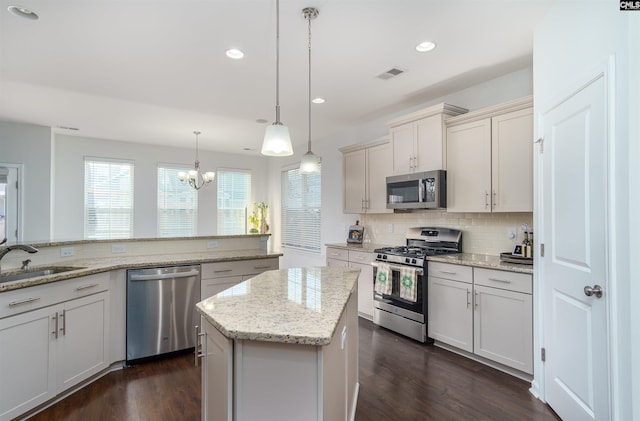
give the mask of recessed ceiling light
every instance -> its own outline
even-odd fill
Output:
[[[38,14],[31,10],[24,7],[12,5],[8,7],[8,11],[12,14],[19,17],[32,20],[38,20],[39,18]]]
[[[257,119],[256,122],[260,124],[263,124],[268,122],[268,120],[266,119],[259,118],[261,119]]]
[[[325,99],[320,97],[316,97],[318,98],[315,98],[311,101],[315,104],[321,104],[325,102]]]
[[[429,41],[424,41],[419,44],[415,47],[416,51],[421,52],[427,52],[433,50],[436,46],[437,45],[433,42]]]
[[[241,50],[233,48],[231,49],[230,49],[225,52],[227,56],[228,57],[234,59],[241,59],[244,57],[244,53]]]

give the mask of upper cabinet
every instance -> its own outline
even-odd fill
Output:
[[[446,145],[444,141],[445,119],[465,113],[466,109],[442,103],[414,113],[400,117],[387,123],[390,130],[390,140],[392,151],[392,173],[397,175],[423,171],[446,169]]]
[[[391,175],[391,147],[387,138],[383,138],[373,143],[365,145],[358,145],[342,148],[344,167],[343,209],[344,213],[389,213],[393,211],[386,208],[386,177]]]
[[[448,119],[446,123],[447,177],[447,212],[533,212],[533,119],[532,96],[524,98]]]

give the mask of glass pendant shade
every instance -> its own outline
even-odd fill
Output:
[[[308,151],[308,152],[304,154],[301,160],[299,170],[300,168],[301,173],[306,174],[314,174],[320,173],[320,168],[321,158],[313,153],[312,151]]]
[[[293,150],[288,127],[280,123],[279,125],[277,122],[267,127],[264,138],[261,153],[267,156],[289,156],[293,154]]]

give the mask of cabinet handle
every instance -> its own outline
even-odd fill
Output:
[[[55,339],[58,339],[58,311],[57,313],[56,311],[55,316],[53,316],[53,320],[55,321],[55,326],[53,332],[50,332],[55,335]]]
[[[413,167],[414,169],[418,167],[417,161],[418,157],[415,155],[414,154],[413,161]]]
[[[265,266],[254,266],[254,269],[268,269],[272,266],[267,265]]]
[[[452,275],[456,275],[457,273],[458,272],[445,271],[441,271],[443,270],[439,271],[440,273]]]
[[[62,335],[65,336],[66,334],[66,310],[63,310],[61,315],[59,316],[62,317],[62,327],[60,330],[61,333],[62,331]]]
[[[488,209],[489,205],[489,203],[488,199],[489,195],[488,191],[485,190],[485,209]]]
[[[479,304],[478,303],[479,299],[479,295],[478,291],[475,291],[474,304],[475,308],[477,309]]]
[[[40,300],[39,296],[38,298],[30,298],[22,300],[10,302],[9,305],[9,307],[14,307],[30,303]]]
[[[361,257],[354,256],[353,259],[356,260],[365,260],[363,259],[365,258]]]
[[[468,309],[471,304],[470,299],[470,295],[471,291],[467,288],[467,307]]]
[[[79,291],[92,288],[95,287],[99,285],[98,283],[94,283],[96,284],[91,284],[82,286],[78,286],[76,289],[76,291]]]
[[[413,167],[413,158],[411,155],[409,158],[409,168],[412,169]]]
[[[508,280],[506,280],[495,278],[488,278],[488,280],[496,282],[504,283],[509,284],[512,282]]]
[[[495,210],[496,204],[496,192],[494,189],[492,192],[493,199],[492,202],[492,210]]]
[[[199,365],[199,359],[205,355],[202,351],[201,353],[202,347],[202,345],[200,339],[205,334],[199,332],[199,327],[197,324],[195,327],[195,348],[194,353],[195,359],[194,363],[197,368]]]
[[[230,272],[234,269],[225,269],[221,270],[214,270],[214,273],[221,273]]]

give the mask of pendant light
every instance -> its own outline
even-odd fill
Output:
[[[198,137],[201,132],[199,131],[192,132],[196,135],[196,158],[194,164],[194,169],[187,172],[181,171],[178,173],[178,177],[181,182],[188,182],[190,186],[196,190],[198,190],[203,187],[212,182],[215,176],[215,173],[210,171],[203,173],[200,170],[200,165],[198,157]]]
[[[317,18],[319,12],[316,8],[308,7],[303,9],[302,13],[304,18],[308,20],[308,62],[309,66],[308,73],[309,77],[308,82],[308,131],[309,129],[308,138],[308,151],[302,157],[300,165],[300,172],[304,174],[315,174],[320,173],[320,168],[321,158],[313,153],[311,149],[311,106],[312,102],[311,95],[311,20]]]
[[[279,38],[279,0],[276,0],[276,22],[277,20],[276,40],[276,118],[275,122],[266,129],[261,152],[263,155],[272,156],[289,156],[293,154],[293,150],[289,133],[288,127],[282,124],[280,120],[279,89]]]

